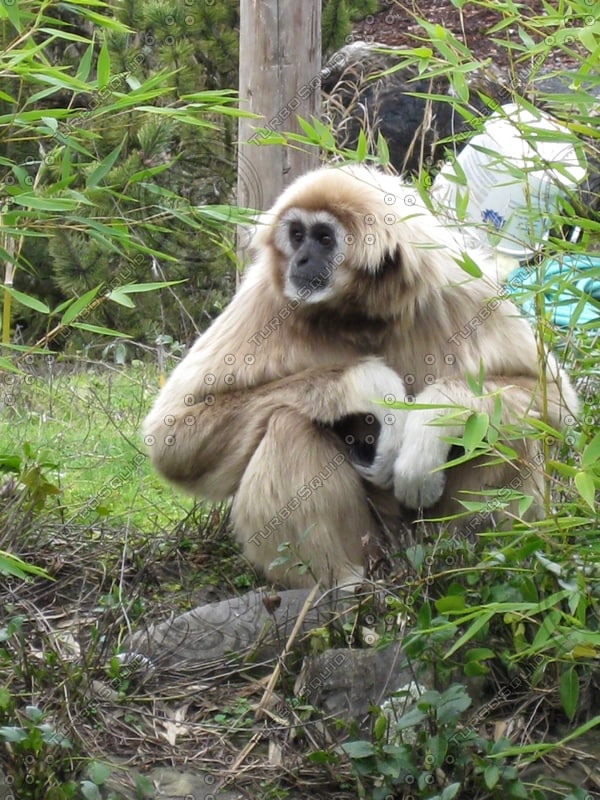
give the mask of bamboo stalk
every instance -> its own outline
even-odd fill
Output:
[[[4,287],[12,288],[15,269],[14,262],[14,240],[11,236],[7,235],[2,232],[3,224],[3,216],[0,214],[0,241],[4,250],[8,253],[9,257],[5,262],[4,280],[3,283]],[[3,300],[2,331],[2,343],[4,347],[10,343],[12,300],[11,293],[5,290]]]

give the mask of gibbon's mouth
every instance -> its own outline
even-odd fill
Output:
[[[298,290],[312,291],[316,292],[326,288],[329,281],[328,276],[324,275],[304,275],[301,273],[296,272],[291,278],[292,285]]]
[[[333,290],[326,278],[318,278],[314,277],[304,280],[299,275],[292,278],[288,277],[285,283],[284,290],[284,295],[289,299],[296,300],[306,304],[314,304],[322,302],[334,296]]]

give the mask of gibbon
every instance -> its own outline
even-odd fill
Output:
[[[301,177],[286,189],[259,224],[252,243],[254,257],[233,300],[174,369],[145,421],[144,432],[153,464],[162,475],[190,493],[216,502],[232,496],[232,525],[247,557],[271,580],[292,587],[359,584],[365,573],[364,544],[378,540],[382,525],[393,526],[395,520],[465,514],[461,500],[481,501],[486,488],[532,496],[539,505],[543,489],[543,466],[539,442],[523,436],[528,418],[543,419],[556,430],[578,409],[576,393],[550,353],[544,356],[546,376],[539,377],[540,356],[533,329],[512,303],[500,294],[482,256],[480,277],[473,277],[459,265],[463,256],[453,238],[420,200],[416,190],[372,168],[356,166],[320,168]],[[445,464],[458,453],[466,419],[475,411],[487,414],[505,446],[496,459],[484,455],[445,469]],[[454,524],[459,530],[470,524],[472,516],[457,516]]]

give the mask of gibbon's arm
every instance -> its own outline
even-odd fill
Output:
[[[404,397],[404,386],[397,374],[378,359],[367,359],[351,366],[311,369],[257,386],[208,395],[198,403],[185,389],[186,362],[190,354],[176,369],[160,394],[144,425],[144,435],[154,467],[165,477],[185,490],[212,500],[226,499],[235,492],[249,461],[267,430],[270,418],[275,410],[288,407],[315,422],[330,425],[340,418],[353,414],[372,413],[382,427],[374,464],[358,470],[368,479],[380,485],[390,485],[392,477],[393,465],[401,445],[405,414],[400,411],[393,411],[377,402],[391,392]],[[282,442],[282,446],[294,448],[294,431],[290,429],[288,441]]]
[[[569,415],[576,415],[579,407],[576,392],[552,355],[546,357],[545,377],[540,375],[540,361],[536,339],[530,324],[508,299],[497,300],[494,287],[483,281],[460,281],[455,276],[452,284],[438,292],[410,332],[414,349],[409,362],[418,366],[427,360],[427,353],[435,354],[428,376],[416,373],[415,405],[429,405],[434,407],[407,411],[405,435],[394,469],[394,488],[397,499],[410,508],[429,507],[439,500],[445,485],[444,467],[451,447],[444,437],[462,437],[467,413],[458,418],[448,405],[493,415],[498,394],[502,400],[500,424],[520,423],[525,431],[528,417],[541,418],[557,430],[563,427]],[[466,381],[467,374],[476,379],[483,368],[484,378],[481,396],[476,396]],[[448,335],[447,331],[467,331],[464,335]]]

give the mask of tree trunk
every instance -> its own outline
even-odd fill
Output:
[[[288,0],[240,0],[240,73],[239,85],[240,107],[244,110],[260,115],[261,119],[240,119],[238,155],[238,203],[241,207],[266,210],[293,179],[318,165],[318,148],[303,150],[278,145],[260,146],[261,135],[255,131],[258,126],[273,131],[301,131],[296,120],[297,115],[308,120],[320,114],[321,22],[321,0],[305,0],[299,3]]]

